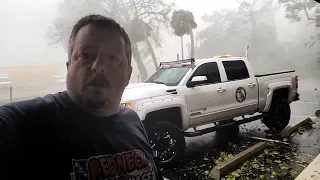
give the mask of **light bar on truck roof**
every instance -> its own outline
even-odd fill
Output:
[[[193,58],[191,58],[189,59],[175,61],[165,62],[160,62],[160,66],[158,67],[161,67],[163,65],[172,65],[177,64],[181,63],[179,64],[186,63],[194,63],[195,61],[195,59]]]
[[[214,58],[228,58],[233,56],[230,55],[223,55],[219,56],[214,56]]]

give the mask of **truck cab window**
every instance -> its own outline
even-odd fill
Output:
[[[203,64],[198,67],[194,73],[192,77],[199,76],[206,76],[208,80],[204,83],[207,84],[211,84],[220,83],[221,81],[221,79],[218,66],[216,62],[212,62],[204,64]]]
[[[249,78],[249,75],[248,70],[244,61],[240,60],[235,60],[231,61],[223,61],[223,65],[225,69],[227,75],[228,81],[233,81],[238,80],[245,79]]]

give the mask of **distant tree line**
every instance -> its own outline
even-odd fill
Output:
[[[151,61],[155,69],[158,68],[159,63],[155,52],[155,48],[161,48],[162,43],[161,36],[161,32],[165,32],[172,33],[181,38],[181,47],[183,52],[183,37],[188,34],[190,38],[189,57],[211,57],[217,54],[228,53],[243,56],[245,45],[250,45],[249,57],[258,61],[266,61],[270,59],[280,59],[285,56],[286,46],[277,39],[276,27],[273,12],[278,10],[279,8],[272,7],[274,0],[242,0],[238,1],[239,5],[237,9],[225,9],[218,11],[214,11],[210,14],[205,14],[201,19],[208,25],[203,29],[194,34],[193,30],[198,26],[191,11],[176,8],[175,4],[164,0],[65,0],[59,4],[58,15],[53,22],[47,33],[47,37],[51,45],[59,44],[67,49],[69,36],[72,27],[76,20],[85,15],[92,14],[100,14],[113,18],[121,24],[127,31],[132,41],[132,49],[133,57],[139,70],[142,81],[148,77],[148,72],[145,65]],[[319,4],[312,0],[277,0],[279,5],[284,5],[286,14],[285,17],[292,21],[299,22],[304,17],[309,25],[313,25],[315,29],[314,33],[308,41],[304,42],[306,47],[312,47],[319,44],[320,36],[320,9]]]

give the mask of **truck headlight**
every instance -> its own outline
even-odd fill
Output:
[[[128,108],[132,108],[132,104],[130,103],[123,103],[121,104]]]

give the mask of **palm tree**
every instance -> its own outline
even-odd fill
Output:
[[[170,24],[174,31],[174,34],[181,37],[182,57],[183,59],[183,36],[186,35],[190,35],[191,43],[191,58],[194,58],[194,38],[193,29],[197,28],[197,24],[194,19],[192,12],[183,10],[176,10],[178,11],[174,11],[172,17]]]
[[[150,26],[142,20],[137,16],[135,16],[131,23],[131,31],[130,29],[132,40],[135,42],[140,42],[144,41],[146,44],[151,55],[155,68],[156,69],[158,68],[158,64],[157,62],[155,53],[150,40],[149,41],[149,37],[153,37],[154,34],[151,32],[153,31],[151,26]]]

